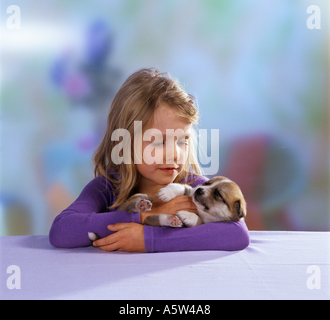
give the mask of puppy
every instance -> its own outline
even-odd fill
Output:
[[[198,214],[192,213],[188,211],[179,211],[176,215],[162,214],[149,216],[145,219],[144,224],[156,226],[187,227],[192,227],[211,222],[224,222],[237,221],[246,216],[246,203],[243,195],[237,184],[225,177],[216,177],[207,181],[202,185],[193,188],[188,185],[182,184],[170,184],[164,188],[160,189],[158,195],[162,201],[167,202],[180,195],[186,195],[191,197],[197,208]]]
[[[179,211],[176,215],[164,214],[151,215],[145,219],[144,224],[154,226],[187,227],[192,227],[211,222],[224,222],[237,221],[246,217],[246,203],[243,195],[237,184],[225,177],[218,176],[207,181],[202,185],[193,188],[186,184],[182,184],[172,183],[159,190],[158,196],[162,201],[167,202],[178,196],[186,195],[192,198],[197,208],[198,214],[187,211]],[[135,212],[145,212],[150,211],[152,207],[152,203],[146,194],[136,194],[132,196],[120,206],[119,210],[124,210],[130,213]],[[97,239],[96,235],[92,233],[88,233],[90,240],[93,241]]]

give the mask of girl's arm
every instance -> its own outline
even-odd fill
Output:
[[[226,223],[224,222],[209,223],[191,228],[177,228],[144,226],[144,232],[145,248],[146,252],[165,252],[188,251],[213,250],[233,251],[246,249],[250,242],[249,232],[243,219],[242,221]]]
[[[233,251],[245,249],[249,245],[250,241],[249,233],[244,220],[237,222],[223,223],[225,222],[209,223],[191,228],[180,228],[156,227],[145,225],[143,231],[144,245],[143,252],[165,252],[188,251],[211,250]],[[114,231],[116,227],[118,231],[118,236],[123,243],[123,250],[128,251],[135,251],[142,252],[134,246],[127,245],[128,240],[132,237],[132,232],[127,235],[123,234],[120,229],[125,228],[129,228],[131,224],[119,224],[108,228]],[[104,245],[103,250],[109,251],[113,250],[111,243],[119,239],[112,239],[116,235],[110,235],[109,237],[96,241],[97,245]],[[191,185],[195,187],[205,182],[207,179],[201,177]],[[139,243],[135,239],[133,243]]]
[[[124,211],[108,212],[108,208],[114,200],[107,184],[105,178],[99,177],[90,182],[82,192],[76,201],[55,218],[51,228],[49,236],[50,242],[54,247],[68,248],[90,246],[90,241],[88,237],[88,232],[95,232],[100,238],[104,238],[118,231],[118,230],[110,231],[106,226],[121,223],[140,223],[140,213],[128,213]],[[145,252],[191,251],[202,250],[241,250],[248,246],[250,241],[248,231],[244,221],[239,222],[225,223],[210,223],[192,228],[184,228],[180,229],[174,228],[143,226],[144,230]],[[206,178],[199,178],[192,186],[196,186],[206,181]]]
[[[108,207],[115,201],[110,191],[111,186],[107,183],[105,178],[101,177],[97,177],[88,184],[81,193],[77,200],[55,218],[50,230],[49,237],[50,242],[54,247],[69,248],[80,247],[92,245],[88,237],[88,232],[96,233],[101,238],[105,237],[112,233],[107,229],[107,225],[112,224],[130,222],[140,223],[140,213],[128,213],[124,211],[109,212]]]

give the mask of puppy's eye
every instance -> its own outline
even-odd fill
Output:
[[[227,204],[220,192],[217,190],[215,190],[214,194],[215,198],[219,201],[223,201],[227,206]]]
[[[223,199],[222,196],[218,190],[216,190],[214,194],[216,194],[214,195],[220,198]]]

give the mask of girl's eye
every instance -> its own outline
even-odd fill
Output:
[[[182,145],[186,145],[187,146],[189,142],[187,141],[189,140],[182,140],[177,142],[179,143],[177,144]]]
[[[158,142],[154,141],[153,143],[152,141],[152,145],[157,146],[161,146],[165,143],[162,141],[163,142]]]

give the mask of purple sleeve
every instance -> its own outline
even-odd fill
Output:
[[[158,227],[144,226],[145,248],[147,252],[165,252],[188,251],[215,250],[230,251],[243,250],[249,245],[250,239],[248,229],[243,219],[242,221],[228,223],[220,222],[204,224],[193,228],[182,228]],[[192,188],[205,182],[208,179],[201,177],[192,183]],[[193,181],[194,178],[187,180]]]
[[[88,184],[81,193],[77,200],[71,204],[68,208],[61,212],[54,220],[49,233],[49,239],[51,244],[56,247],[67,248],[90,246],[90,241],[88,237],[88,232],[93,232],[102,238],[113,233],[107,229],[107,225],[112,224],[130,222],[140,223],[140,213],[128,213],[125,211],[119,211],[109,212],[108,208],[114,201],[114,197],[110,191],[111,185],[107,183],[105,178],[101,177],[97,177]]]
[[[243,250],[249,245],[250,241],[248,230],[244,221],[240,221],[238,222],[225,223],[223,222],[209,223],[191,228],[184,228],[156,227],[144,226],[145,246],[146,252],[165,252],[188,251],[215,250],[230,251]]]

